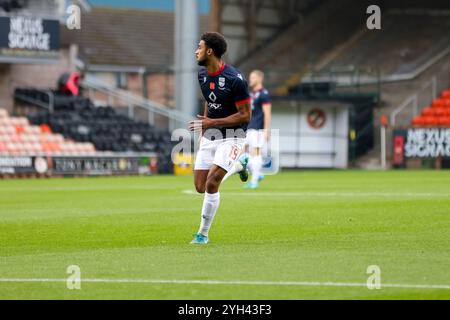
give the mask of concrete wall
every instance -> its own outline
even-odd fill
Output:
[[[328,103],[288,102],[273,102],[273,113],[272,128],[279,129],[279,139],[280,163],[281,167],[296,168],[347,168],[348,164],[348,121],[349,117],[348,106],[332,102]],[[323,111],[326,119],[322,127],[318,128],[312,128],[307,119],[309,112],[314,109],[318,109]]]

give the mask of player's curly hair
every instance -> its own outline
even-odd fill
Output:
[[[226,51],[227,49],[227,43],[223,35],[217,32],[205,32],[201,37],[201,38],[205,43],[207,47],[212,49],[216,57],[221,58]]]

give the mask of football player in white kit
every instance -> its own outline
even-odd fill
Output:
[[[250,154],[249,167],[252,176],[250,181],[245,188],[254,189],[258,188],[259,181],[264,177],[261,172],[263,163],[262,156],[262,150],[265,144],[269,140],[270,136],[271,110],[272,106],[270,100],[268,91],[263,87],[264,73],[259,70],[255,70],[250,73],[249,80],[252,91],[252,117],[247,129],[247,142]]]

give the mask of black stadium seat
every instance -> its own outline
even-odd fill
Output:
[[[119,113],[113,108],[109,106],[102,106],[96,107],[89,99],[82,97],[61,95],[55,92],[54,109],[53,114],[46,111],[28,113],[28,118],[31,123],[36,125],[45,124],[49,125],[53,132],[62,134],[67,138],[81,142],[92,142],[97,150],[102,151],[127,152],[156,152],[158,156],[158,173],[173,173],[173,166],[171,159],[171,151],[175,142],[172,142],[170,132],[156,129],[147,123],[135,121]],[[43,95],[39,92],[31,89],[17,89],[16,92],[43,102],[48,99],[48,95]]]

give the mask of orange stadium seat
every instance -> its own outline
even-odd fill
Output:
[[[5,153],[7,152],[7,148],[5,143],[4,141],[0,141],[0,153]]]
[[[441,117],[446,115],[446,108],[442,107],[438,108],[436,108],[434,112],[434,115],[438,117]]]
[[[422,110],[422,115],[427,116],[432,116],[434,115],[434,111],[435,109],[431,107],[427,107]]]
[[[434,99],[432,105],[434,107],[445,107],[446,103],[444,99],[438,98],[436,99]]]
[[[422,110],[421,114],[413,118],[412,122],[411,122],[413,126],[450,126],[450,89],[446,89],[448,90],[443,91],[440,98],[433,99],[431,106],[427,106]]]
[[[25,132],[25,129],[23,125],[17,124],[15,126],[16,132],[17,134],[21,134]]]
[[[72,155],[92,154],[96,152],[94,145],[91,143],[76,143],[70,140],[66,140],[61,134],[54,134],[51,129],[47,124],[35,125],[30,125],[28,119],[23,117],[9,117],[8,112],[4,109],[0,109],[0,153],[4,155],[53,155],[57,154]]]
[[[43,133],[52,133],[51,129],[47,124],[43,124],[38,127],[40,127],[40,131]]]
[[[437,118],[436,118],[433,116],[424,116],[426,126],[427,125],[437,125]]]
[[[420,126],[425,124],[424,121],[424,119],[422,115],[421,115],[414,117],[414,118],[412,122],[413,125],[416,126]]]
[[[443,117],[436,117],[436,125],[439,126],[445,125],[446,121],[447,120]]]
[[[444,125],[446,126],[450,126],[450,116],[448,116],[444,117],[445,120]]]

